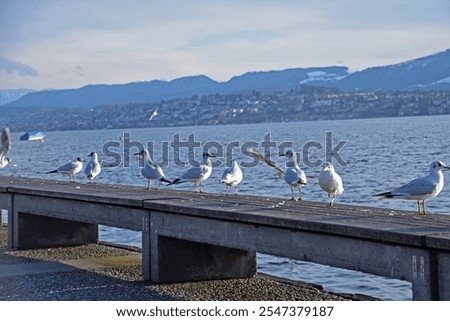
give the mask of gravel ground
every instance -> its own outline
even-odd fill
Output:
[[[309,301],[375,300],[371,297],[342,294],[337,294],[324,291],[318,286],[268,276],[260,274],[253,278],[191,282],[161,285],[142,280],[141,265],[117,266],[92,270],[76,270],[65,272],[30,274],[23,276],[0,277],[0,300],[7,301],[43,300],[50,301],[64,300],[87,301],[131,301],[162,301],[166,300],[175,301],[188,300],[211,301]],[[94,244],[74,247],[32,250],[9,251],[6,246],[7,242],[6,227],[0,227],[0,272],[5,265],[50,262],[65,260],[135,255],[135,251],[116,247]]]

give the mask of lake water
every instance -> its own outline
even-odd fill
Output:
[[[236,158],[249,167],[243,168],[244,179],[239,188],[239,194],[275,196],[290,198],[290,190],[283,180],[277,179],[273,174],[274,170],[265,165],[252,166],[253,159],[241,152],[249,146],[254,146],[264,153],[264,144],[270,143],[271,158],[284,167],[284,158],[278,156],[280,147],[288,147],[300,153],[303,160],[301,166],[309,178],[308,185],[303,188],[303,199],[326,202],[326,195],[319,187],[316,178],[321,168],[320,164],[334,148],[333,164],[343,179],[345,191],[335,202],[416,211],[416,202],[396,200],[380,201],[372,195],[407,183],[410,179],[428,174],[430,162],[437,159],[450,164],[450,116],[419,117],[283,123],[215,126],[84,131],[48,132],[45,144],[19,141],[20,133],[12,133],[13,145],[10,153],[13,163],[1,170],[0,174],[6,176],[12,175],[67,180],[62,175],[45,173],[78,156],[85,158],[92,151],[97,151],[105,166],[97,181],[102,183],[146,186],[147,182],[140,174],[139,160],[135,154],[140,146],[151,147],[156,161],[161,163],[168,178],[175,178],[184,171],[190,162],[198,161],[204,148],[219,156],[211,177],[204,185],[204,192],[224,192],[224,187],[218,182],[227,159]],[[411,300],[411,285],[407,282],[368,275],[361,273],[282,258],[258,254],[258,270],[261,272],[323,285],[326,290],[365,294],[385,299]],[[105,227],[100,228],[101,239],[123,244],[141,246],[140,233]],[[450,190],[446,185],[440,195],[427,203],[428,212],[450,214]],[[177,189],[192,189],[192,185],[187,183],[169,187]],[[79,175],[77,179],[80,183],[87,181],[84,175]]]

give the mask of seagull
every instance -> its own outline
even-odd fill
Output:
[[[267,165],[276,169],[277,171],[278,172],[274,175],[277,176],[278,178],[282,178],[284,177],[284,173],[285,171],[269,158],[261,154],[258,150],[253,147],[249,147],[247,150],[247,152],[248,152],[255,156]]]
[[[225,169],[222,175],[220,182],[225,184],[226,190],[226,195],[228,195],[228,190],[230,186],[234,186],[235,188],[235,195],[237,195],[237,185],[242,181],[243,177],[243,173],[236,160],[232,160],[230,166]]]
[[[139,155],[140,157],[144,157],[145,164],[144,165],[141,172],[144,177],[148,180],[148,184],[147,189],[150,189],[150,184],[152,179],[158,181],[158,188],[161,182],[171,183],[169,182],[171,182],[165,175],[162,169],[158,164],[154,162],[150,155],[149,151],[146,149],[144,149],[134,155]]]
[[[46,174],[60,172],[69,176],[69,181],[72,182],[74,181],[74,175],[78,173],[82,170],[83,166],[83,159],[79,157],[74,161],[73,162],[69,162],[63,165],[52,171],[46,173]]]
[[[331,162],[326,162],[323,167],[323,169],[319,176],[318,180],[320,186],[328,195],[330,201],[328,205],[332,206],[335,199],[338,194],[342,194],[344,192],[343,183],[341,177],[335,171],[334,167]]]
[[[8,127],[7,127],[3,129],[1,137],[0,154],[0,168],[4,168],[7,165],[12,161],[10,157],[6,157],[6,155],[9,151],[11,147],[11,142],[10,131]]]
[[[212,172],[212,165],[210,157],[216,157],[204,151],[203,156],[203,163],[198,166],[190,168],[179,177],[167,185],[178,184],[189,181],[194,184],[194,192],[197,192],[196,187],[198,183],[200,186],[199,190],[201,194],[203,192],[202,187],[203,181],[209,178]]]
[[[101,166],[99,162],[98,161],[98,156],[96,152],[92,152],[87,156],[92,158],[91,159],[85,168],[85,175],[86,173],[88,180],[89,178],[89,183],[93,182],[94,178],[99,175],[101,171]]]
[[[298,165],[297,156],[292,150],[288,150],[283,154],[278,155],[287,157],[286,163],[286,167],[284,173],[284,178],[286,183],[290,185],[291,191],[291,200],[295,201],[294,194],[294,187],[298,187],[299,195],[298,201],[302,201],[301,188],[302,186],[307,184],[307,178],[305,174]]]
[[[414,180],[407,184],[389,192],[380,193],[375,195],[384,198],[395,198],[417,200],[418,210],[418,214],[426,214],[425,200],[436,197],[441,191],[444,185],[444,176],[441,170],[450,170],[450,166],[447,166],[440,161],[433,161],[430,166],[430,171],[428,175]],[[422,209],[420,208],[422,203]]]
[[[153,118],[158,115],[159,108],[157,108],[157,109],[153,111],[153,112],[149,118],[148,120],[149,122],[152,121]]]

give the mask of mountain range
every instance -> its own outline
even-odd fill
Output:
[[[89,85],[78,89],[50,90],[31,92],[24,95],[22,91],[18,99],[2,104],[6,107],[76,107],[80,106],[91,107],[114,104],[145,103],[152,103],[176,98],[189,97],[196,95],[241,93],[250,92],[254,90],[266,92],[295,90],[304,85],[326,87],[331,87],[347,91],[376,91],[414,90],[418,89],[425,90],[450,89],[450,49],[442,52],[392,65],[368,68],[357,72],[349,72],[348,67],[338,66],[302,68],[295,68],[278,71],[267,71],[249,72],[242,75],[236,76],[225,82],[218,82],[203,75],[183,77],[171,81],[151,80],[153,81],[110,85]],[[0,91],[0,98],[4,96],[4,91]],[[9,97],[14,97],[11,89]]]

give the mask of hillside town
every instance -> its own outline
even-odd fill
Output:
[[[69,108],[65,107],[21,107],[3,107],[0,116],[0,123],[7,125],[14,131],[39,130],[53,131],[60,130],[77,130],[156,127],[207,125],[247,123],[260,123],[306,121],[344,119],[389,117],[450,114],[450,90],[421,91],[423,90],[383,92],[382,91],[348,92],[328,88],[304,86],[298,90],[266,93],[255,91],[248,93],[200,95],[145,104],[106,105],[102,106]]]

